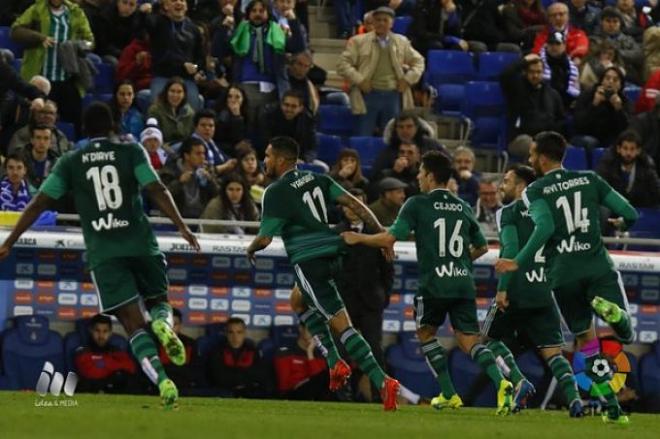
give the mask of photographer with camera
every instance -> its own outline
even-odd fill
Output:
[[[570,140],[573,145],[584,147],[590,150],[596,147],[608,147],[615,141],[617,137],[628,125],[630,117],[629,103],[623,92],[624,74],[618,67],[613,66],[604,70],[599,79],[598,83],[590,90],[584,91],[577,100],[575,111],[575,136]]]

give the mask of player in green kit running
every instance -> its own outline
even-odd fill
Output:
[[[543,246],[546,259],[547,277],[564,320],[577,339],[577,347],[586,357],[586,373],[593,381],[591,394],[605,400],[607,409],[603,416],[604,421],[625,424],[629,420],[622,413],[615,395],[609,383],[610,373],[607,361],[601,356],[593,322],[593,311],[610,325],[622,342],[631,342],[634,336],[628,311],[626,294],[619,274],[614,268],[613,263],[602,242],[600,222],[600,207],[604,206],[620,217],[608,221],[620,228],[630,227],[638,217],[636,210],[617,192],[593,171],[568,171],[561,166],[567,146],[564,138],[556,132],[538,133],[530,149],[529,162],[541,178],[529,185],[523,194],[523,199],[536,226],[527,243],[515,257],[499,259],[496,263],[498,273],[511,272],[530,264]]]
[[[248,247],[246,256],[255,264],[255,253],[269,246],[274,236],[281,236],[289,259],[294,268],[299,288],[303,296],[307,310],[299,317],[311,334],[325,341],[324,346],[332,349],[326,357],[331,368],[331,380],[341,385],[349,377],[350,369],[337,353],[327,326],[336,334],[350,356],[381,392],[385,410],[396,410],[399,384],[394,378],[388,377],[378,364],[364,338],[353,328],[337,288],[335,277],[341,268],[340,252],[344,246],[343,239],[328,226],[328,204],[334,202],[348,207],[362,219],[368,231],[378,232],[383,229],[369,209],[327,176],[297,169],[296,165],[299,154],[299,145],[292,139],[284,136],[271,139],[265,153],[265,166],[267,175],[275,180],[264,192],[262,221],[258,235]],[[336,368],[343,372],[334,377]]]
[[[114,313],[128,334],[131,349],[148,378],[158,385],[163,406],[167,409],[176,407],[178,391],[173,381],[168,378],[158,356],[158,351],[153,339],[146,331],[146,324],[139,303],[141,297],[151,316],[151,327],[174,364],[181,365],[185,363],[185,349],[173,329],[172,309],[167,300],[168,283],[165,258],[160,250],[143,209],[140,189],[144,189],[162,212],[169,217],[178,228],[181,235],[195,250],[199,251],[199,245],[195,237],[184,223],[167,189],[160,181],[149,161],[143,148],[138,144],[120,144],[111,137],[114,123],[110,108],[104,103],[92,103],[84,113],[83,123],[86,134],[90,137],[89,144],[60,158],[38,193],[28,205],[11,233],[0,248],[0,259],[5,258],[19,237],[54,201],[71,191],[80,217],[91,275],[98,293],[102,313]]]
[[[495,356],[502,358],[510,371],[509,376],[516,389],[514,396],[514,413],[524,407],[526,401],[534,392],[534,387],[524,376],[519,369],[512,354],[503,342],[517,336],[522,336],[531,341],[546,361],[563,391],[569,406],[570,417],[581,417],[583,413],[582,403],[577,388],[576,381],[569,363],[561,354],[562,337],[560,315],[554,303],[550,289],[545,277],[545,261],[540,250],[528,265],[516,272],[504,274],[499,279],[495,301],[489,312],[483,327],[483,334],[493,340],[487,344]],[[504,258],[514,257],[529,238],[534,227],[527,208],[521,198],[524,189],[535,180],[534,170],[527,166],[515,165],[505,173],[500,189],[505,206],[498,210],[496,216],[500,241],[500,256]]]
[[[454,388],[448,369],[447,353],[436,338],[436,333],[448,314],[460,349],[471,356],[485,371],[497,388],[497,414],[507,414],[511,411],[513,384],[503,377],[496,364],[493,354],[481,341],[475,302],[476,293],[472,273],[472,261],[487,252],[487,244],[469,205],[449,192],[446,187],[452,172],[451,160],[439,151],[432,151],[424,154],[417,178],[422,194],[414,196],[407,200],[390,230],[374,235],[366,235],[347,231],[342,234],[348,245],[361,244],[390,249],[396,240],[406,240],[414,231],[419,269],[419,289],[414,301],[417,326],[417,334],[423,352],[441,387],[441,394],[432,400],[431,405],[436,408],[460,408],[463,404]]]

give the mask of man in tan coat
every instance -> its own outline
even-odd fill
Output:
[[[409,40],[404,36],[391,32],[395,13],[388,7],[380,7],[373,11],[374,23],[374,31],[355,36],[348,41],[346,48],[340,57],[337,68],[339,73],[351,83],[350,98],[353,114],[358,116],[355,128],[355,134],[361,136],[372,136],[376,127],[382,128],[403,109],[410,109],[414,107],[411,86],[418,82],[424,71],[424,59],[412,46]]]

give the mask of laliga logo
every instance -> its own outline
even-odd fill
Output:
[[[55,372],[53,364],[47,360],[44,365],[36,386],[36,391],[40,396],[45,397],[50,392],[53,396],[58,397],[63,389],[65,396],[73,397],[78,381],[78,377],[76,373],[70,371],[67,375],[66,381],[61,373]]]
[[[592,372],[597,375],[597,376],[602,377],[609,375],[611,371],[608,361],[605,359],[596,359],[593,364],[592,367]]]

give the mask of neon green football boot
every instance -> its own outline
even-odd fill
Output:
[[[513,384],[507,380],[501,380],[497,394],[497,406],[496,415],[507,415],[511,413],[512,405],[512,397],[514,389]]]
[[[623,310],[616,304],[612,302],[606,300],[598,296],[596,296],[591,302],[592,307],[596,313],[598,315],[604,320],[608,323],[611,324],[619,322],[623,316]]]
[[[161,402],[162,407],[166,410],[178,409],[177,400],[178,402],[178,390],[174,382],[170,379],[165,379],[159,383],[158,387],[160,392]]]
[[[172,363],[178,366],[184,365],[186,361],[186,354],[185,347],[174,331],[166,321],[161,319],[159,319],[152,321],[151,326],[154,333],[165,350]]]
[[[458,394],[454,394],[448,399],[444,397],[445,396],[441,393],[436,397],[431,400],[431,405],[434,409],[439,410],[446,409],[444,408],[457,409],[463,407],[463,403],[461,399]]]

